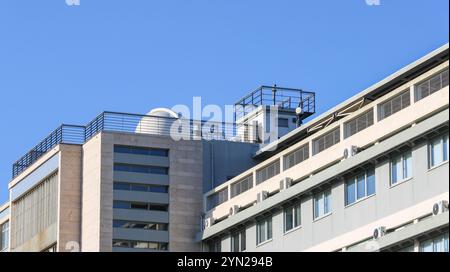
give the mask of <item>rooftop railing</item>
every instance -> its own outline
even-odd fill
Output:
[[[235,120],[238,120],[253,111],[256,107],[265,105],[270,106],[277,106],[281,109],[285,109],[294,110],[299,107],[301,108],[303,112],[301,118],[305,118],[315,113],[315,93],[304,91],[300,89],[284,88],[280,87],[274,86],[262,86],[235,103]]]
[[[159,116],[134,114],[113,112],[103,112],[85,126],[67,125],[62,125],[55,130],[48,136],[25,155],[13,164],[12,177],[14,178],[24,171],[46,153],[59,144],[83,144],[101,131],[131,133],[170,136],[175,140],[217,140],[240,141],[246,141],[247,138],[237,136],[235,124],[211,121],[201,121],[189,119],[165,117]]]

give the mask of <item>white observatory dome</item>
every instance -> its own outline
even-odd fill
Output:
[[[166,108],[157,108],[152,110],[143,117],[141,119],[137,125],[135,131],[137,133],[149,134],[162,135],[170,135],[170,132],[172,124],[179,119],[178,114],[171,110]]]

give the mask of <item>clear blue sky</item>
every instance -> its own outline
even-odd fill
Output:
[[[11,178],[11,164],[62,123],[85,124],[103,110],[144,113],[155,107],[170,107],[176,104],[190,104],[193,96],[201,96],[204,103],[231,104],[258,85],[275,83],[281,86],[303,88],[317,92],[318,112],[322,112],[362,90],[429,52],[448,42],[449,0],[381,0],[381,6],[367,6],[365,0],[312,0],[308,1],[292,0],[269,1],[261,0],[169,0],[159,1],[137,0],[82,0],[79,7],[68,7],[64,0],[1,0],[0,5],[0,113],[2,117],[0,149],[0,202],[7,200],[7,184]]]

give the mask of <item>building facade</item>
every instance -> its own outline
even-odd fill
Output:
[[[448,43],[321,115],[302,123],[315,112],[315,98],[313,93],[292,89],[263,86],[235,104],[235,124],[230,124],[183,119],[178,114],[166,109],[156,109],[145,115],[105,112],[85,126],[62,125],[13,165],[13,180],[9,184],[9,201],[0,207],[1,251],[81,251],[90,252],[219,251],[223,252],[290,251],[448,251],[449,217],[448,213],[449,187],[448,144],[449,130]]]

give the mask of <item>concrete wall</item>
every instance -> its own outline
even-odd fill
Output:
[[[222,141],[203,141],[202,145],[203,151],[203,192],[207,192],[215,187],[220,185],[230,179],[230,177],[234,177],[257,164],[252,158],[252,157],[258,146],[257,144]]]

